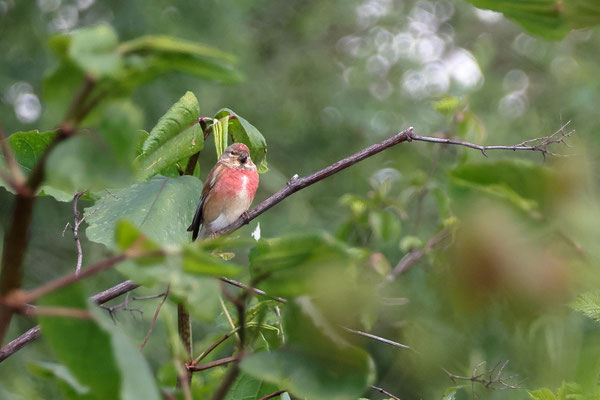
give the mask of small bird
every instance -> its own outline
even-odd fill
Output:
[[[259,178],[255,164],[251,160],[248,147],[242,143],[234,143],[227,147],[207,176],[193,220],[187,231],[193,232],[191,239],[195,240],[199,237],[206,237],[221,229],[225,228],[247,211],[253,200],[259,183]]]

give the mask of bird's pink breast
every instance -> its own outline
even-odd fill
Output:
[[[257,190],[259,179],[256,171],[248,170],[238,170],[233,168],[223,174],[216,186],[220,186],[219,188],[215,187],[216,190],[220,192],[221,190],[229,196],[235,196],[249,198],[250,202],[252,201]]]

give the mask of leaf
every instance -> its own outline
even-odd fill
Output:
[[[529,391],[528,393],[532,399],[541,400],[559,400],[553,393],[552,391],[546,388],[542,388],[535,391]]]
[[[156,77],[168,72],[181,72],[201,78],[222,83],[237,83],[243,80],[242,74],[235,67],[236,57],[220,50],[201,44],[173,37],[157,35],[159,36],[145,36],[122,43],[119,47],[119,52],[124,55],[128,70],[127,79],[123,82],[132,87],[156,78]]]
[[[252,160],[257,166],[259,173],[264,173],[268,171],[268,167],[266,161],[267,147],[266,142],[262,134],[254,126],[231,110],[226,108],[219,110],[215,116],[216,119],[221,119],[227,116],[235,116],[235,118],[229,118],[229,132],[231,133],[234,142],[240,142],[245,144],[249,147]]]
[[[350,275],[355,254],[342,243],[327,235],[316,233],[314,234],[295,234],[284,236],[274,239],[260,239],[249,253],[251,275],[255,278],[260,277],[268,277],[259,286],[272,295],[287,297],[293,297],[308,293],[314,288],[313,283],[329,271],[335,270],[342,274],[342,270]]]
[[[241,369],[247,374],[288,389],[296,396],[314,399],[355,399],[364,393],[374,378],[374,369],[372,361],[366,352],[346,342],[324,318],[308,298],[303,297],[287,304],[284,317],[284,325],[287,336],[287,345],[275,351],[255,353],[243,359],[240,365]]]
[[[508,160],[489,163],[474,163],[464,164],[455,168],[450,174],[454,198],[473,192],[482,193],[505,200],[514,206],[528,213],[533,217],[538,217],[540,212],[549,204],[552,197],[552,191],[554,176],[548,168],[523,160]]]
[[[229,124],[228,121],[228,117],[225,117],[224,120],[219,119],[214,122],[212,126],[215,144],[215,148],[217,155],[217,160],[221,156],[228,144],[228,128]]]
[[[575,299],[570,305],[571,308],[600,323],[600,290],[592,290],[578,295]]]
[[[91,27],[81,28],[70,33],[70,44],[68,48],[68,54],[71,60],[79,66],[84,71],[96,78],[109,77],[117,77],[122,71],[123,66],[121,55],[116,51],[118,43],[118,38],[116,33],[112,27],[106,24],[101,24]]]
[[[183,176],[175,178],[169,178],[161,176],[156,176],[145,182],[137,183],[129,187],[112,191],[99,200],[91,207],[85,209],[85,218],[89,225],[86,230],[86,234],[89,240],[104,244],[110,248],[115,248],[115,228],[119,220],[128,219],[150,239],[162,246],[166,246],[189,242],[191,236],[185,231],[192,219],[202,187],[201,181],[191,176]]]
[[[572,29],[590,28],[600,23],[600,10],[597,6],[596,0],[572,0],[561,2],[554,0],[506,0],[502,1],[490,0],[467,0],[476,7],[493,10],[502,13],[507,17],[520,25],[526,30],[547,39],[561,39]]]
[[[15,156],[17,162],[24,170],[28,174],[33,168],[54,138],[56,135],[56,131],[50,131],[41,133],[37,130],[14,133],[8,137],[8,142]]]
[[[77,380],[64,365],[55,363],[39,361],[29,365],[29,369],[36,375],[58,380],[59,387],[67,399],[73,399],[90,398],[90,396],[85,396],[91,391],[88,387],[81,384]]]
[[[161,170],[201,150],[204,146],[204,139],[202,130],[197,122],[200,114],[198,102],[193,93],[187,91],[186,94],[163,115],[144,141],[141,154],[136,161],[137,171],[137,178],[141,180],[146,179],[156,174]]]
[[[235,380],[225,398],[227,400],[258,400],[265,396],[266,396],[279,390],[275,385],[258,380],[247,374],[241,373]]]
[[[100,399],[112,398],[133,399],[139,398],[152,399],[160,399],[159,393],[147,363],[139,352],[112,321],[105,316],[99,308],[93,306],[90,310],[94,316],[93,320],[46,316],[39,318],[44,338],[50,345],[61,362],[65,364],[76,379],[82,384],[88,386],[94,397]],[[87,309],[85,297],[79,285],[73,285],[44,296],[39,302],[45,306],[64,306]]]
[[[189,273],[219,277],[221,276],[232,277],[238,274],[241,269],[242,268],[230,262],[223,261],[223,260],[207,253],[197,246],[193,245],[188,245],[184,247],[183,254],[183,270]]]

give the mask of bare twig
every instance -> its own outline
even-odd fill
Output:
[[[213,368],[218,366],[225,365],[232,362],[240,360],[238,356],[230,356],[232,357],[228,357],[210,362],[204,364],[192,366],[191,364],[188,368],[188,370],[192,372],[196,372],[205,370]]]
[[[140,350],[142,350],[145,346],[149,338],[158,317],[161,308],[168,296],[170,288],[168,285],[166,290],[162,295],[163,297],[157,308],[150,326],[146,336],[143,342],[140,346]],[[144,299],[157,298],[154,296],[146,296]]]
[[[411,349],[411,347],[388,339],[384,338],[368,333],[356,330],[341,326],[344,330],[350,333],[361,336],[369,338],[380,342],[388,344],[393,346],[398,347],[405,349]]]
[[[472,386],[473,393],[475,393],[473,384],[478,383],[482,385],[487,389],[495,390],[496,389],[502,390],[511,389],[521,389],[518,385],[511,384],[508,382],[516,377],[512,375],[502,379],[501,375],[508,364],[510,360],[503,361],[505,362],[500,361],[490,370],[482,373],[478,373],[480,367],[487,363],[484,361],[475,366],[471,375],[472,376],[462,376],[451,373],[443,367],[442,369],[455,384],[458,380],[466,381],[470,381]]]
[[[236,328],[222,336],[218,341],[214,343],[210,346],[195,359],[190,365],[191,366],[195,366],[211,352],[222,343],[230,337],[240,329]]]
[[[562,144],[569,146],[566,141],[576,130],[565,131],[565,129],[572,121],[568,121],[555,132],[551,135],[528,140],[522,142],[518,144],[510,146],[498,145],[489,146],[479,145],[467,142],[451,139],[419,136],[410,131],[410,140],[420,141],[445,144],[457,145],[479,150],[487,158],[487,150],[501,150],[524,151],[536,151],[541,153],[545,159],[546,155],[559,156],[564,156],[548,150],[548,147],[553,144]]]
[[[386,282],[392,281],[418,261],[430,251],[434,247],[439,244],[442,240],[446,238],[449,233],[449,228],[443,228],[429,239],[423,248],[415,249],[405,254],[387,277]]]
[[[73,200],[73,209],[74,221],[72,226],[68,222],[62,233],[63,238],[67,227],[71,226],[77,250],[77,258],[75,271],[78,274],[81,268],[83,260],[83,253],[81,243],[79,236],[79,230],[80,224],[84,221],[85,217],[80,219],[80,213],[77,206],[78,200],[87,192],[85,191],[75,193]]]
[[[281,390],[277,391],[261,398],[257,400],[266,400],[271,399],[275,397],[279,396],[287,391],[288,390]]]
[[[237,281],[230,278],[224,277],[220,277],[220,280],[231,285],[248,290],[254,293],[259,295],[271,297],[274,300],[281,303],[286,303],[288,300],[280,297],[273,297],[268,294],[264,291],[260,289],[249,286],[243,283]]]
[[[84,319],[91,319],[92,317],[89,311],[85,309],[70,308],[66,307],[42,306],[31,306],[23,309],[23,313],[27,315],[34,316],[54,316],[75,318]]]
[[[373,385],[369,386],[374,390],[375,390],[395,400],[400,400],[398,397],[388,392],[382,388]]]

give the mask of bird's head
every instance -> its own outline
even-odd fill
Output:
[[[254,167],[254,165],[250,157],[250,152],[248,148],[245,144],[241,143],[233,143],[225,149],[220,158],[219,161],[227,164],[233,167],[244,169],[250,169]]]

